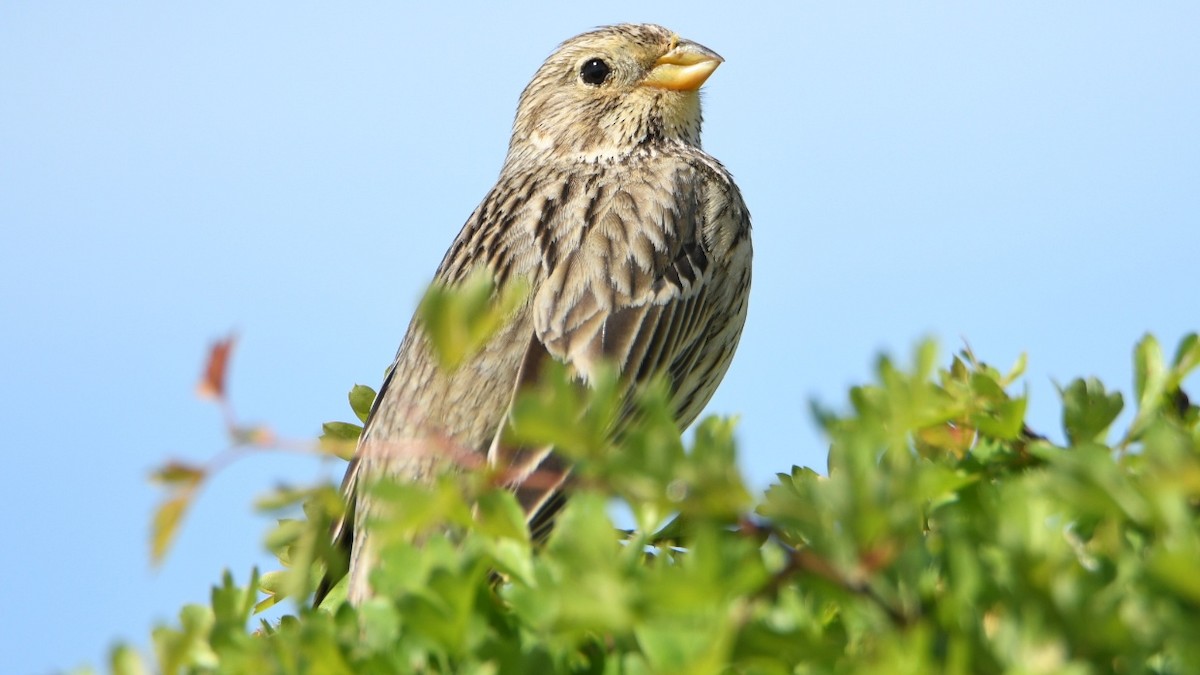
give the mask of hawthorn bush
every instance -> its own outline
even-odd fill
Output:
[[[237,581],[227,572],[206,606],[185,606],[177,623],[154,630],[152,666],[128,646],[113,651],[113,672],[354,673],[1199,673],[1200,669],[1200,413],[1180,387],[1200,362],[1200,340],[1189,334],[1170,360],[1150,335],[1135,347],[1131,422],[1120,435],[1109,432],[1126,400],[1094,379],[1078,379],[1060,389],[1065,446],[1052,442],[1024,425],[1026,399],[1018,393],[1022,362],[1005,374],[964,353],[940,370],[932,343],[921,344],[907,369],[881,357],[872,383],[851,389],[845,411],[813,407],[830,447],[826,472],[794,466],[759,496],[748,491],[736,465],[733,421],[712,417],[698,423],[690,446],[680,441],[660,387],[649,386],[638,398],[639,420],[616,448],[605,435],[605,421],[618,399],[612,378],[583,393],[559,372],[517,406],[514,427],[526,441],[554,443],[577,466],[573,494],[548,542],[533,545],[516,502],[486,466],[464,466],[433,484],[378,484],[371,489],[393,513],[372,526],[385,545],[385,564],[373,576],[377,597],[356,610],[337,591],[317,610],[308,606],[319,573],[331,560],[328,532],[342,505],[334,485],[276,491],[259,506],[283,517],[267,538],[284,570]],[[352,423],[326,424],[325,444],[344,453],[360,429]],[[256,611],[286,600],[292,613],[273,623],[254,619]],[[618,531],[610,515],[614,501],[629,509],[637,529]],[[176,466],[159,477],[184,489],[199,478]],[[374,394],[357,386],[349,398],[361,421]]]

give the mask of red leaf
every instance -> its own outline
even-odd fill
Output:
[[[224,400],[226,376],[229,362],[236,339],[233,334],[223,339],[216,341],[210,348],[207,362],[201,379],[197,386],[197,395],[202,398]]]

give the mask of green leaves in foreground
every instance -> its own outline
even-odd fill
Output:
[[[328,523],[328,492],[305,495],[308,519],[284,521],[273,541],[290,566],[281,584],[255,580],[243,590],[226,578],[209,607],[185,607],[177,625],[155,632],[157,668],[163,672],[772,673],[1187,673],[1200,671],[1200,521],[1200,413],[1180,388],[1200,361],[1196,337],[1188,336],[1170,362],[1150,336],[1136,348],[1132,420],[1113,447],[1105,444],[1125,398],[1094,380],[1076,380],[1061,388],[1066,443],[1062,446],[1025,428],[1025,396],[1016,392],[1024,361],[1002,373],[963,353],[942,371],[931,344],[921,344],[910,367],[880,358],[873,382],[851,390],[846,411],[816,410],[829,441],[828,475],[794,466],[757,499],[745,487],[736,466],[733,425],[716,417],[700,422],[690,443],[680,442],[654,386],[641,393],[619,444],[604,433],[615,415],[614,389],[583,390],[555,377],[521,403],[514,422],[525,440],[554,440],[576,464],[576,486],[548,541],[536,548],[530,541],[513,498],[485,466],[423,484],[380,485],[377,494],[392,514],[373,525],[388,563],[372,577],[379,596],[360,608],[308,609],[303,603]],[[295,615],[246,632],[256,584],[299,599]],[[614,500],[633,513],[640,529],[631,534],[616,530],[608,512]],[[114,652],[114,670],[135,673],[141,662],[126,649]],[[674,513],[679,517],[659,535],[654,532]],[[270,506],[288,509],[289,499],[275,499]]]
[[[418,317],[424,324],[439,362],[446,370],[452,371],[499,331],[515,309],[528,299],[529,291],[528,284],[518,280],[512,281],[498,288],[489,273],[482,268],[458,285],[450,286],[435,284],[429,288],[418,311]]]

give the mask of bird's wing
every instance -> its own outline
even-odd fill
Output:
[[[625,191],[595,197],[602,205],[594,211],[594,218],[577,230],[576,240],[568,235],[558,242],[555,254],[542,258],[556,261],[532,299],[534,331],[513,395],[536,381],[541,365],[550,358],[566,363],[586,382],[604,362],[617,366],[628,389],[660,373],[669,378],[677,417],[685,425],[698,412],[695,397],[708,395],[684,384],[701,355],[714,307],[711,297],[712,265],[699,234],[704,205],[697,181],[678,180],[669,192],[652,192],[646,184],[646,195]],[[563,498],[560,490],[570,468],[548,448],[505,447],[499,433],[489,455],[491,461],[526,479],[516,486],[518,498],[527,511],[533,534],[545,533]],[[627,405],[614,431],[618,433],[627,422],[631,409]]]
[[[344,500],[346,510],[333,525],[331,536],[332,544],[332,553],[314,594],[313,608],[319,607],[330,592],[347,573],[354,541],[355,515],[357,501],[356,492],[361,456],[357,452],[349,462],[340,490]],[[393,378],[395,367],[395,363],[389,368],[368,413],[364,426],[364,434],[374,418],[378,407]]]

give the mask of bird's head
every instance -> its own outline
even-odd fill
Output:
[[[542,65],[520,97],[508,159],[535,159],[600,160],[619,157],[657,143],[681,143],[699,147],[701,122],[699,88],[724,59],[709,49],[680,37],[664,27],[647,24],[625,24],[600,28],[565,41]]]

